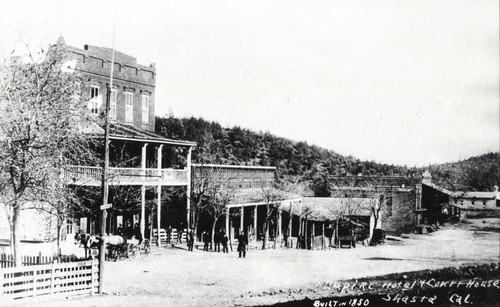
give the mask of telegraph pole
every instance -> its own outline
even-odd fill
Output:
[[[104,130],[105,134],[104,141],[104,161],[102,171],[102,195],[101,218],[101,223],[100,228],[101,238],[106,234],[106,227],[109,187],[107,170],[108,172],[109,165],[109,117],[110,103],[113,86],[114,63],[115,51],[114,45],[115,41],[116,8],[116,1],[115,1],[113,30],[112,49],[112,53],[110,73],[110,80],[109,87],[107,90],[104,118]],[[105,266],[105,259],[106,247],[104,241],[101,239],[99,258],[99,293],[103,295],[103,290]]]

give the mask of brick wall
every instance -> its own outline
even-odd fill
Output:
[[[382,229],[390,234],[398,235],[402,233],[409,233],[413,232],[415,225],[415,218],[416,190],[410,190],[408,191],[398,191],[393,193],[392,200],[392,204],[389,203],[385,205],[382,210]]]
[[[155,92],[156,72],[154,64],[147,66],[137,64],[136,58],[115,50],[115,60],[113,78],[113,88],[117,90],[116,115],[116,122],[124,124],[130,124],[137,128],[151,131],[155,130]],[[84,75],[90,82],[88,88],[84,88],[84,99],[90,99],[90,85],[98,86],[101,102],[101,106],[99,110],[99,114],[103,113],[106,100],[107,92],[109,87],[112,50],[107,48],[85,45],[84,49],[67,46],[70,58],[76,61],[76,71]],[[133,93],[133,122],[126,122],[125,117],[125,92]],[[149,95],[149,101],[148,124],[142,124],[142,95]]]

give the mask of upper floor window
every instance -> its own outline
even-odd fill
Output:
[[[102,102],[103,101],[100,101],[99,91],[99,87],[97,86],[92,85],[90,89],[90,98],[91,98],[89,106],[90,110],[92,114],[98,115],[99,111],[99,108]]]
[[[116,112],[117,94],[117,90],[112,88],[110,98],[110,103],[109,118],[112,120],[116,120]]]
[[[145,94],[143,94],[142,97],[142,123],[144,124],[148,124],[149,122],[149,95]]]
[[[133,121],[133,93],[131,92],[125,92],[125,121],[128,123],[132,123]]]

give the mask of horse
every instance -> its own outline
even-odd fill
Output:
[[[111,245],[120,245],[126,243],[126,239],[122,236],[118,235],[106,235],[99,238],[101,239],[103,243]]]
[[[78,233],[77,233],[74,238],[75,239],[74,244],[79,244],[79,247],[83,247],[85,251],[85,258],[89,257],[88,256],[88,249],[90,249],[93,242],[93,239],[91,235],[90,234],[80,233],[82,232]]]

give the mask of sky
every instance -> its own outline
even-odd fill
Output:
[[[33,50],[54,42],[62,35],[68,44],[80,48],[85,44],[108,47],[115,46],[116,50],[134,56],[143,65],[156,64],[156,116],[163,116],[172,112],[177,117],[202,117],[228,127],[238,126],[320,146],[341,154],[382,163],[417,166],[454,161],[500,149],[499,2],[491,0],[384,0],[380,1],[358,0],[343,1],[325,0],[230,1],[212,0],[190,1],[73,1],[63,0],[2,2],[2,17],[0,21],[0,50],[3,57],[14,49],[22,50],[25,43]]]

